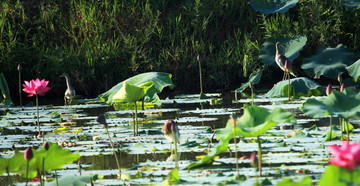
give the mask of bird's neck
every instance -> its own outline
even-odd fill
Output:
[[[65,77],[66,79],[67,87],[68,89],[72,88],[70,81],[71,80],[67,77]]]
[[[276,55],[278,55],[279,54],[278,45],[276,45]]]

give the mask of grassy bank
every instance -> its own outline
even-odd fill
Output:
[[[342,6],[339,0],[326,0],[322,1],[306,0],[299,1],[296,7],[283,14],[262,15],[251,8],[249,1],[215,0],[203,1],[197,0],[193,1],[181,0],[177,1],[157,0],[138,1],[132,0],[72,0],[68,1],[54,0],[37,1],[33,0],[25,1],[3,0],[0,6],[0,67],[8,82],[13,100],[18,96],[18,77],[17,66],[21,63],[23,79],[30,80],[38,77],[50,80],[51,95],[61,97],[66,88],[65,80],[58,77],[64,72],[69,73],[77,93],[90,97],[96,96],[121,81],[136,74],[149,71],[159,71],[171,73],[177,89],[181,91],[199,91],[198,63],[196,57],[199,53],[203,72],[203,85],[205,92],[221,89],[237,88],[253,71],[263,65],[258,61],[259,49],[264,41],[270,37],[291,37],[299,35],[306,35],[308,39],[300,58],[293,62],[299,67],[303,59],[313,54],[318,46],[335,46],[340,43],[346,44],[359,59],[360,35],[360,11],[350,12]],[[278,68],[265,66],[264,82],[274,82],[280,79],[282,74]]]

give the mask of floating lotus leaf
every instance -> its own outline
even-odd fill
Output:
[[[343,6],[347,7],[350,11],[354,11],[353,10],[358,8],[359,6],[360,8],[360,1],[358,0],[343,0],[341,1]]]
[[[360,118],[360,94],[345,88],[344,92],[332,91],[330,95],[323,98],[318,99],[313,99],[311,98],[306,101],[300,109],[307,115],[313,118],[321,118],[328,115],[341,117],[345,119],[354,118]]]
[[[255,137],[259,136],[265,132],[279,123],[296,123],[296,118],[289,112],[287,112],[280,108],[276,108],[270,111],[267,109],[255,106],[244,105],[244,113],[241,117],[236,120],[236,124],[235,131],[237,136],[246,137]],[[217,130],[216,137],[220,140],[217,146],[205,157],[201,160],[195,163],[190,164],[187,168],[189,169],[208,164],[212,162],[214,157],[219,154],[227,151],[229,141],[234,138],[234,127],[231,121],[229,120],[226,127],[222,129]]]
[[[275,59],[276,50],[275,45],[277,42],[281,42],[285,45],[281,45],[279,49],[281,54],[284,54],[291,62],[299,56],[299,52],[302,51],[303,47],[306,45],[307,37],[305,36],[296,36],[296,37],[288,39],[279,38],[277,39],[273,38],[269,39],[264,43],[260,49],[260,54],[259,58],[261,62],[265,64],[277,66]]]
[[[345,45],[340,44],[335,48],[325,47],[321,47],[317,49],[316,55],[312,56],[313,57],[306,58],[306,62],[302,64],[301,68],[311,76],[315,76],[315,78],[318,78],[322,75],[329,78],[336,80],[338,75],[345,72],[345,67],[352,64],[353,60],[354,54],[347,50]]]
[[[290,8],[294,7],[298,1],[299,0],[252,0],[251,3],[252,8],[257,11],[258,11],[263,14],[270,14],[278,12],[281,13],[287,12]]]
[[[261,69],[257,71],[252,73],[249,78],[249,80],[245,83],[242,84],[240,88],[236,89],[237,92],[241,92],[246,89],[249,85],[250,81],[252,84],[253,85],[257,84],[260,80],[262,75],[262,69]]]
[[[290,80],[290,91],[291,95],[296,97],[311,96],[311,95],[318,96],[322,95],[323,90],[322,86],[310,79],[305,77],[302,77],[298,78],[294,78]],[[288,96],[288,80],[284,80],[277,83],[270,91],[265,94],[265,97],[279,97]]]
[[[53,181],[49,183],[46,183],[47,186],[56,186],[58,185],[63,186],[67,185],[76,186],[83,186],[89,184],[90,184],[92,178],[93,182],[95,180],[91,177],[93,176],[63,176],[65,177],[61,177],[58,181],[58,183],[55,182],[57,181]]]
[[[116,101],[121,101],[129,103],[133,103],[142,99],[150,88],[154,85],[154,82],[150,81],[151,82],[147,82],[138,86],[130,84],[125,81],[124,81],[123,85],[119,91],[114,95],[113,96],[113,100]]]
[[[312,179],[313,178],[304,176],[299,182],[297,182],[292,179],[287,177],[286,179],[286,177],[281,181],[276,184],[276,186],[287,186],[291,185],[296,186],[294,185],[299,186],[311,186],[312,184]]]
[[[349,75],[353,77],[355,82],[357,82],[358,78],[359,80],[360,72],[360,59],[356,61],[356,62],[351,65],[347,67],[346,68],[349,74]]]
[[[154,94],[160,93],[163,89],[164,87],[168,86],[173,89],[174,85],[171,79],[172,75],[167,73],[157,72],[147,72],[149,73],[144,73],[134,76],[119,83],[113,87],[108,91],[98,96],[100,97],[102,101],[107,102],[105,103],[110,104],[114,103],[114,101],[113,96],[122,88],[124,81],[125,81],[130,84],[138,86],[147,82],[152,81],[154,82],[154,84],[147,92],[145,96],[145,100],[147,97],[152,98],[154,97]],[[148,99],[147,101],[153,101]]]

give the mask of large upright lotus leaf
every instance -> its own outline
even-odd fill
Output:
[[[10,157],[8,157],[0,156],[0,175],[3,175],[6,171],[7,170],[10,172],[17,172],[21,166],[26,165],[26,161],[24,158],[24,153],[16,151],[14,155]]]
[[[299,77],[301,78],[294,78],[290,80],[290,84],[291,94],[296,97],[311,96],[311,95],[318,96],[322,95],[323,90],[321,85],[308,78],[304,77]],[[288,94],[288,80],[284,80],[279,82],[270,90],[270,91],[265,94],[265,97],[280,97],[287,96]]]
[[[29,178],[33,178],[37,175],[37,171],[39,170],[43,170],[43,167],[44,167],[45,172],[46,171],[51,171],[57,169],[57,170],[62,169],[64,164],[72,164],[72,163],[80,158],[79,152],[75,153],[73,153],[68,149],[64,149],[60,147],[55,143],[52,143],[48,142],[49,146],[49,147],[47,151],[43,148],[37,150],[33,150],[33,158],[30,162],[28,177]],[[26,162],[20,169],[19,171],[25,178],[26,174]],[[43,165],[43,161],[44,162],[44,166]]]
[[[345,72],[345,67],[352,64],[354,56],[354,54],[346,49],[345,45],[340,44],[335,48],[325,47],[321,47],[317,49],[316,55],[313,56],[306,59],[301,68],[311,76],[315,76],[315,78],[319,78],[322,75],[329,78],[336,80],[338,75]]]
[[[123,84],[122,88],[113,96],[113,100],[117,101],[121,101],[131,103],[138,101],[144,97],[147,92],[154,84],[154,82],[150,81],[151,82],[147,82],[138,86],[130,84],[125,81]]]
[[[270,14],[278,12],[281,13],[287,12],[290,8],[294,7],[298,1],[299,0],[252,0],[251,3],[252,8],[257,11],[258,11],[263,14]]]
[[[320,99],[319,100],[310,98],[304,103],[300,109],[307,115],[313,118],[321,118],[328,115],[341,117],[346,119],[353,118],[358,119],[360,116],[360,94],[356,92],[352,91],[348,89],[345,89],[344,92],[335,91],[337,90],[332,91],[330,95]]]
[[[259,70],[254,72],[250,75],[249,80],[245,83],[242,84],[240,88],[236,89],[237,92],[241,92],[246,89],[249,85],[250,81],[252,84],[253,85],[257,84],[260,80],[262,75],[262,69]]]
[[[146,72],[148,73],[143,73],[132,77],[127,79],[122,82],[119,83],[106,92],[99,95],[102,101],[107,102],[105,103],[110,104],[114,103],[114,101],[113,97],[122,87],[124,82],[125,81],[130,84],[138,86],[142,84],[153,80],[154,84],[147,92],[145,96],[145,100],[148,96],[149,97],[151,98],[155,96],[153,95],[159,93],[163,90],[164,87],[168,86],[173,89],[174,85],[171,79],[172,75],[168,73],[156,72]]]
[[[360,1],[358,0],[343,0],[341,1],[343,6],[347,7],[350,11],[354,11],[353,10],[358,8],[359,6],[360,8]]]
[[[289,112],[287,112],[280,108],[276,108],[270,111],[264,108],[255,106],[251,106],[245,105],[244,109],[244,113],[241,117],[236,120],[236,135],[243,137],[255,137],[259,136],[265,132],[279,123],[296,123],[296,118]],[[220,140],[218,144],[207,156],[195,163],[190,164],[187,168],[189,169],[201,166],[206,165],[212,162],[214,157],[219,154],[227,151],[228,146],[229,142],[234,136],[234,128],[231,121],[229,120],[226,127],[216,131],[216,137]]]
[[[358,78],[359,80],[360,72],[360,59],[356,61],[356,62],[351,65],[347,67],[346,68],[349,74],[349,75],[353,77],[355,82],[357,82]]]
[[[277,66],[275,59],[276,50],[275,45],[278,42],[280,42],[284,44],[284,45],[279,46],[280,53],[285,55],[291,62],[299,56],[299,52],[302,51],[303,47],[306,45],[307,37],[305,36],[296,36],[296,37],[288,39],[280,38],[277,39],[273,38],[269,39],[264,43],[260,49],[260,54],[259,58],[261,62],[265,64]]]

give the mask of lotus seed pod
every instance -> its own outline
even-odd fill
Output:
[[[107,125],[105,116],[102,114],[100,114],[96,120],[99,124],[103,124],[105,129],[106,127],[107,129]]]

